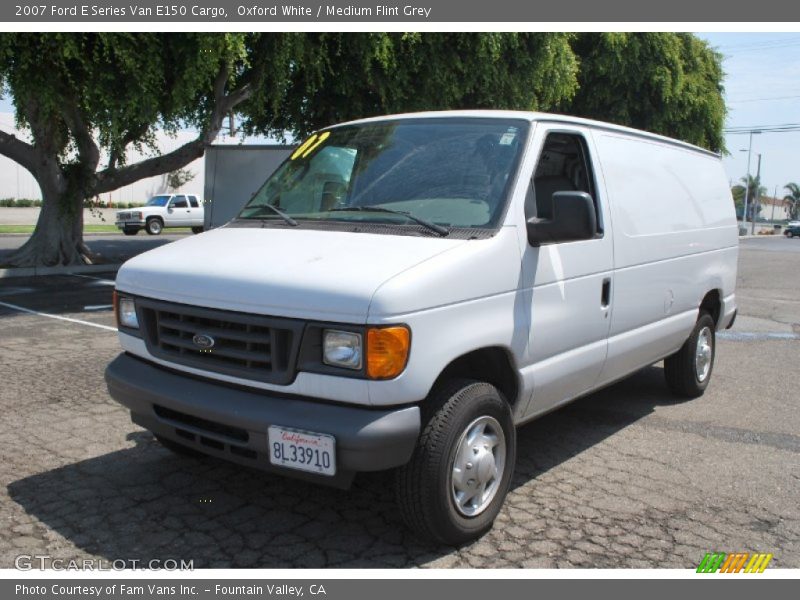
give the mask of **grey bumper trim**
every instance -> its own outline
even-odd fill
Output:
[[[318,402],[312,400],[274,396],[269,393],[230,387],[194,378],[161,368],[126,354],[121,354],[107,366],[105,377],[111,397],[132,411],[134,421],[156,433],[185,444],[187,440],[174,432],[178,428],[257,452],[259,457],[254,461],[238,460],[233,456],[197,445],[193,447],[208,453],[267,470],[297,475],[301,472],[270,466],[268,457],[267,428],[274,425],[330,434],[336,438],[337,470],[347,473],[384,470],[405,464],[411,458],[420,430],[420,410],[415,406],[384,410],[378,410]],[[181,425],[158,416],[154,409],[155,404],[224,426],[245,429],[249,434],[246,442],[222,438],[214,432]],[[331,479],[323,476],[311,476],[316,480]]]

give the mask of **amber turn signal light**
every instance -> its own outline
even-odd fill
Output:
[[[367,361],[367,374],[370,379],[390,379],[399,375],[405,368],[408,358],[410,346],[410,330],[404,326],[392,326],[390,327],[370,327],[367,331],[366,357]]]

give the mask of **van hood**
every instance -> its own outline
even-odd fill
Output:
[[[159,247],[130,259],[120,269],[115,283],[118,290],[141,296],[199,306],[259,314],[356,323],[365,321],[373,294],[380,285],[398,274],[465,243],[465,240],[300,229],[220,228]]]

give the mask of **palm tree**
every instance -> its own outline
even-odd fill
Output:
[[[761,206],[759,200],[767,191],[765,187],[761,185],[760,178],[749,175],[740,179],[742,183],[735,186],[731,190],[733,195],[738,215],[744,212],[743,208],[746,189],[749,188],[748,201],[747,220],[752,220],[753,216],[760,214]]]
[[[783,200],[787,209],[789,220],[797,220],[800,212],[800,185],[794,182],[786,184],[785,189],[791,192],[785,196]]]

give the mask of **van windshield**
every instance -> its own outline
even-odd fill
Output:
[[[262,186],[241,212],[240,219],[279,220],[289,217],[296,224],[304,220],[395,224],[400,225],[433,224],[434,228],[494,228],[502,215],[509,186],[517,167],[528,130],[528,123],[522,120],[487,118],[442,118],[397,120],[339,127],[319,132],[306,139]]]

